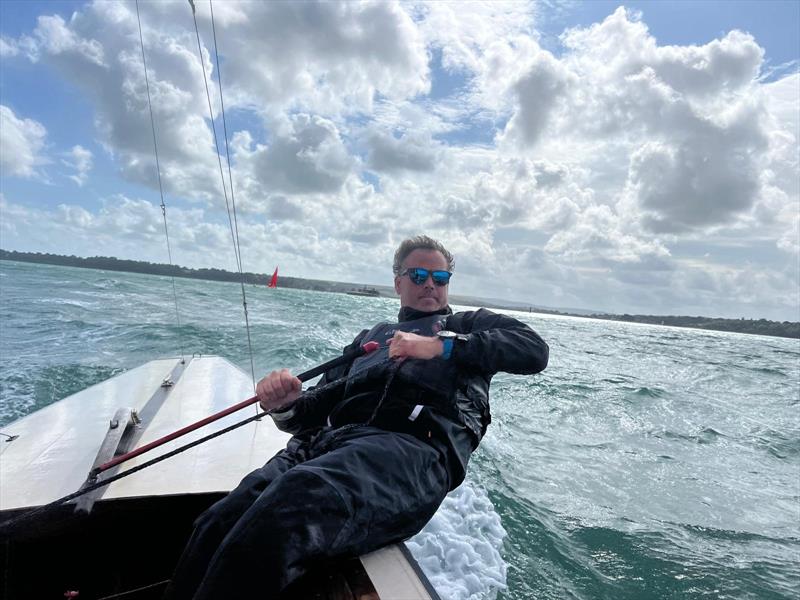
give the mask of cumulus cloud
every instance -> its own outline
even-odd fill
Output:
[[[74,174],[68,177],[79,186],[83,186],[93,165],[93,155],[91,151],[79,145],[75,145],[69,152],[65,153],[62,163],[75,170]]]
[[[645,142],[631,157],[628,186],[642,212],[643,224],[655,232],[678,232],[692,228],[724,223],[753,206],[760,192],[760,183],[756,151],[764,147],[757,139],[742,145],[726,145],[729,135],[717,135],[712,131],[707,137],[699,133],[689,141],[676,145]]]
[[[538,187],[543,188],[549,188],[557,186],[563,182],[566,175],[565,169],[561,166],[550,163],[546,161],[537,161],[534,165],[534,170],[533,175]]]
[[[768,139],[764,126],[764,109],[758,98],[757,79],[764,52],[750,35],[734,31],[703,46],[658,46],[638,16],[621,8],[602,22],[587,28],[568,31],[562,38],[570,53],[564,61],[586,88],[572,91],[569,110],[575,119],[563,119],[564,126],[581,126],[587,134],[597,136],[627,136],[628,168],[625,197],[627,208],[638,209],[642,223],[655,232],[676,232],[725,224],[741,216],[755,205],[762,191],[760,175]]]
[[[621,7],[601,22],[587,27],[567,30],[562,36],[562,41],[571,53],[566,62],[576,70],[587,74],[594,72],[594,79],[611,84],[611,88],[598,91],[614,93],[615,83],[648,68],[653,70],[657,78],[679,94],[700,97],[748,87],[757,76],[763,59],[763,50],[749,34],[733,31],[702,46],[659,46],[638,13]]]
[[[658,46],[639,16],[621,8],[600,23],[567,31],[561,38],[567,52],[559,60],[532,41],[501,42],[487,49],[484,65],[477,71],[494,73],[501,86],[496,87],[492,101],[481,98],[488,105],[501,108],[509,101],[511,114],[499,140],[518,143],[520,152],[526,152],[547,133],[545,146],[536,149],[543,155],[566,157],[571,152],[575,161],[589,159],[586,152],[610,152],[617,160],[619,174],[624,175],[630,198],[641,213],[642,223],[656,231],[675,231],[727,223],[754,206],[761,192],[759,155],[767,145],[762,105],[755,99],[763,51],[750,35],[735,31],[703,46]],[[669,173],[652,173],[656,181],[648,181],[653,167],[665,167]],[[629,165],[627,174],[619,165]],[[619,189],[623,181],[613,183]]]
[[[627,231],[623,221],[619,219],[609,207],[604,205],[595,205],[587,208],[578,215],[574,226],[568,229],[560,230],[551,237],[545,248],[547,252],[572,260],[603,260],[607,262],[627,264],[634,263],[642,263],[645,258],[666,258],[670,253],[657,238],[648,238],[634,231]]]
[[[339,191],[355,163],[343,143],[336,125],[331,121],[318,116],[299,114],[289,120],[287,131],[277,136],[267,145],[253,143],[249,134],[238,137],[235,144],[238,167],[251,181],[255,187],[260,187],[265,194],[278,193],[288,194],[333,193]],[[250,195],[255,197],[255,191],[250,187]]]
[[[69,27],[62,17],[42,15],[38,18],[33,37],[24,37],[22,42],[32,60],[39,60],[42,54],[55,56],[62,55],[78,55],[97,66],[103,67],[107,66],[104,57],[104,50],[102,44],[97,40],[90,37],[83,37],[77,32]]]
[[[504,130],[503,138],[515,140],[523,146],[533,146],[539,139],[550,122],[552,114],[567,89],[569,75],[558,61],[548,52],[538,51],[523,75],[514,83],[513,88],[518,100],[518,107]]]
[[[774,224],[778,231],[778,247],[797,256],[800,252],[800,156],[797,149],[800,144],[800,74],[796,73],[764,86],[764,93],[769,115],[769,139],[770,147],[762,174],[763,193],[757,212],[759,221]]]
[[[388,99],[401,99],[425,92],[430,85],[426,49],[410,16],[396,3],[279,3],[221,3],[217,8],[217,36],[226,66],[225,75],[228,109],[240,106],[261,114],[269,127],[286,123],[270,144],[262,144],[263,185],[289,194],[338,189],[351,163],[331,122],[320,115],[370,109],[377,94]],[[96,2],[76,12],[68,22],[58,16],[41,16],[33,33],[7,43],[8,48],[24,47],[29,60],[49,62],[88,93],[95,105],[95,119],[100,141],[115,155],[128,179],[157,187],[147,96],[136,15],[126,2]],[[218,202],[222,196],[203,80],[203,66],[208,77],[214,77],[213,49],[206,46],[210,38],[209,15],[206,5],[198,5],[198,17],[204,42],[203,65],[199,62],[188,8],[171,3],[143,5],[141,16],[162,178],[167,191]],[[317,113],[305,124],[297,125],[302,116],[286,118],[281,112],[305,107]],[[219,98],[213,79],[210,84],[212,107],[218,117]]]
[[[113,155],[127,179],[158,188],[146,87],[136,17],[130,4],[115,2],[96,2],[75,12],[69,22],[58,16],[41,15],[33,32],[20,38],[19,45],[30,60],[50,65],[85,93],[93,106],[97,140]],[[191,46],[192,39],[186,30],[177,33],[152,28],[144,15],[143,25],[150,89],[158,138],[159,157],[162,161],[162,179],[168,191],[181,190],[209,198],[219,189],[218,180],[212,177],[215,160],[212,137],[204,117],[207,113],[201,66]]]
[[[46,141],[47,131],[44,125],[33,119],[18,117],[12,109],[4,105],[0,105],[0,166],[5,175],[27,178],[42,177],[41,172],[36,168],[48,162],[43,153]]]
[[[761,158],[769,143],[762,123],[763,107],[743,94],[713,118],[704,116],[682,97],[656,79],[653,71],[648,70],[631,79],[643,99],[647,97],[652,107],[646,131],[648,135],[631,154],[627,183],[642,213],[643,222],[655,231],[675,231],[726,223],[753,206],[758,199],[761,189],[759,173],[763,164]]]
[[[88,256],[101,255],[129,257],[156,262],[168,262],[161,209],[157,203],[121,195],[104,198],[99,208],[91,209],[72,203],[62,203],[53,208],[30,207],[3,199],[0,208],[3,214],[2,227],[4,242],[17,249]],[[168,215],[175,263],[191,266],[208,266],[208,256],[214,256],[215,266],[235,268],[234,257],[227,223],[209,221],[210,215],[201,209],[185,209],[169,208]]]
[[[435,146],[429,138],[423,134],[408,134],[398,137],[379,131],[373,131],[368,139],[369,153],[369,168],[378,171],[432,171],[436,168],[437,154]]]
[[[486,56],[498,43],[504,45],[513,40],[522,40],[534,34],[535,4],[503,0],[489,2],[475,2],[470,4],[469,10],[465,10],[462,3],[453,1],[433,2],[419,2],[414,6],[420,31],[429,45],[441,50],[443,66],[450,70],[481,74],[492,68],[486,61]]]
[[[227,59],[226,76],[237,85],[232,91],[238,102],[266,110],[270,107],[283,107],[329,114],[341,111],[369,110],[377,92],[390,99],[400,99],[426,92],[430,85],[428,64],[425,46],[411,17],[397,2],[360,3],[347,2],[266,2],[242,4],[224,3],[219,4],[218,39]],[[201,21],[209,18],[210,14],[198,4],[198,17]]]
[[[306,214],[301,203],[291,198],[279,195],[268,196],[265,202],[266,213],[270,219],[279,221],[286,220],[298,220],[304,218]]]
[[[0,57],[11,57],[15,56],[19,54],[19,50],[16,43],[14,41],[4,37],[0,36]]]

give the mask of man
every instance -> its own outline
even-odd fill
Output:
[[[369,341],[378,341],[382,349],[326,373],[316,387],[302,394],[300,381],[286,370],[270,372],[256,387],[262,408],[268,410],[280,429],[295,434],[285,448],[260,469],[246,476],[239,486],[200,517],[175,574],[168,595],[175,598],[272,598],[320,558],[362,554],[415,535],[428,522],[446,495],[463,481],[469,459],[490,423],[488,393],[491,377],[498,371],[533,375],[547,367],[548,345],[529,327],[510,317],[485,310],[453,314],[448,304],[448,286],[454,265],[453,256],[436,240],[420,235],[403,242],[394,256],[394,283],[401,302],[398,324],[382,323],[360,333],[345,352]]]

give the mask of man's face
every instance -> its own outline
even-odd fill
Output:
[[[448,303],[448,286],[437,286],[429,275],[425,282],[420,285],[414,284],[407,275],[395,276],[395,290],[400,295],[401,306],[408,307],[422,311],[431,312],[444,308]],[[409,268],[422,268],[432,271],[439,270],[448,271],[448,263],[442,253],[436,250],[418,249],[413,251],[408,255],[403,263],[401,273]]]

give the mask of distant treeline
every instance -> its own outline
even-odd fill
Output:
[[[91,257],[87,258],[46,253],[36,253],[0,250],[0,259],[67,266],[108,270],[198,279],[239,283],[243,279],[245,284],[266,285],[272,274],[245,272],[242,277],[236,272],[213,268],[192,269],[175,265],[120,259],[113,257]],[[279,287],[334,292],[345,292],[357,288],[355,284],[306,279],[284,276],[279,276]]]
[[[590,316],[594,318],[652,324],[715,330],[793,338],[800,338],[800,322],[780,322],[763,319],[731,319],[685,316],[668,316],[634,315],[625,314],[621,315],[605,315],[600,314]]]
[[[781,322],[764,319],[732,319],[695,316],[672,316],[616,314],[601,313],[597,314],[576,314],[555,310],[532,308],[532,312],[597,319],[681,327],[733,332],[792,338],[800,338],[800,322],[793,322],[785,321]]]
[[[194,269],[173,265],[119,259],[112,257],[94,257],[86,258],[45,253],[34,253],[0,250],[0,259],[89,268],[231,282],[240,282],[240,274],[220,269]],[[780,322],[763,319],[730,319],[684,316],[672,316],[592,314],[590,318],[725,331],[792,338],[800,338],[800,322]],[[332,292],[348,292],[361,287],[356,284],[280,276],[279,283],[280,287]],[[271,275],[247,272],[243,274],[245,284],[266,285]],[[583,317],[588,316],[544,309],[532,309],[536,312]],[[506,306],[514,309],[519,311],[520,306]]]

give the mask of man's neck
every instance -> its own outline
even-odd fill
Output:
[[[448,305],[438,310],[428,312],[419,310],[406,306],[402,306],[398,314],[398,322],[410,321],[434,315],[448,315],[452,314],[452,309]]]

